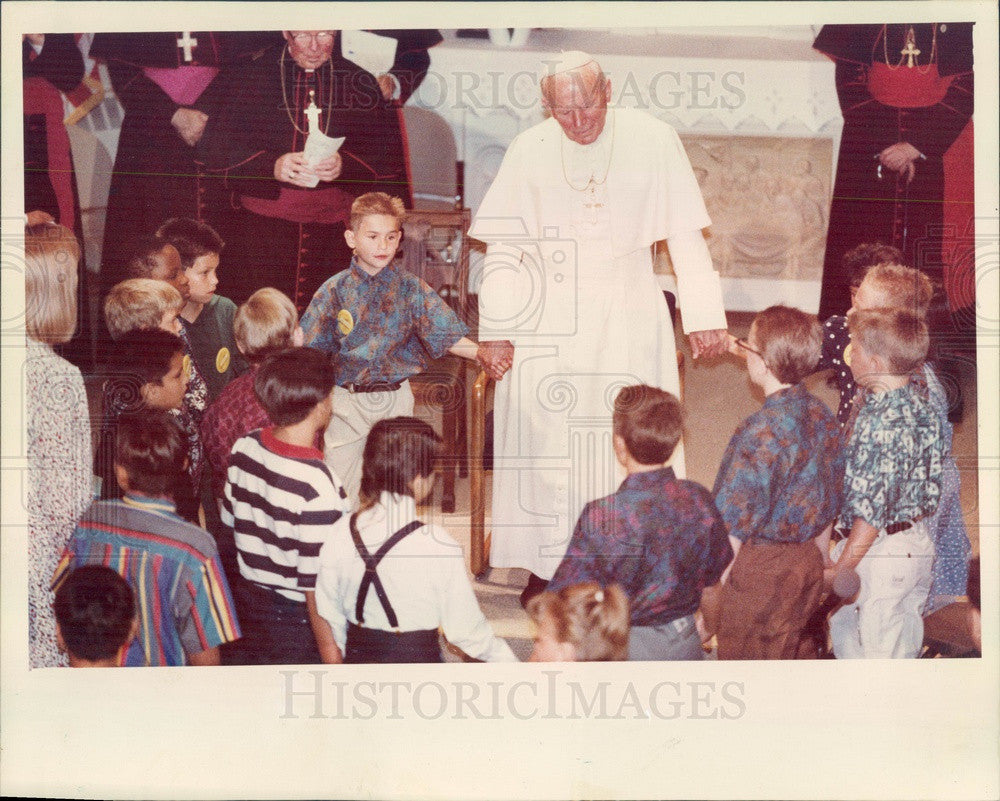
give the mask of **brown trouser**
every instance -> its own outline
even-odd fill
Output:
[[[802,631],[819,602],[823,587],[823,566],[821,553],[812,540],[802,543],[774,543],[751,539],[741,546],[728,580],[722,587],[720,619],[717,633],[718,659],[795,659],[798,653]]]

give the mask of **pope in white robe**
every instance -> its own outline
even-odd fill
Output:
[[[543,103],[553,116],[519,135],[510,145],[497,176],[478,210],[469,234],[488,244],[480,289],[480,340],[509,340],[514,346],[513,366],[495,390],[491,566],[525,568],[540,579],[550,579],[565,552],[577,518],[585,503],[614,492],[621,480],[612,451],[612,412],[615,395],[622,386],[645,383],[680,395],[676,348],[666,301],[652,270],[653,243],[666,239],[676,272],[685,333],[689,334],[694,355],[715,355],[726,349],[725,320],[718,274],[714,270],[701,230],[711,224],[699,188],[675,129],[640,111],[608,108],[612,87],[595,61],[583,53],[570,53],[542,82]],[[683,477],[683,454],[680,445],[670,464]]]

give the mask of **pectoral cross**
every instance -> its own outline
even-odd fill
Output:
[[[308,120],[307,127],[307,132],[319,131],[319,116],[321,111],[316,105],[314,101],[314,90],[309,90],[309,103],[304,112]]]
[[[190,32],[184,31],[181,36],[177,41],[178,48],[182,49],[184,54],[184,61],[189,64],[192,60],[192,49],[197,46],[198,42],[196,38],[191,37]]]
[[[904,48],[900,51],[902,55],[907,57],[907,67],[911,68],[915,66],[914,62],[914,58],[920,54],[922,50],[916,49],[914,28],[910,27],[908,31]]]
[[[584,207],[591,211],[591,223],[597,223],[597,210],[603,208],[603,204],[599,202],[597,195],[597,185],[592,177],[588,184]]]

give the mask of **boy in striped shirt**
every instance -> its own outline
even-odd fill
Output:
[[[147,411],[122,417],[116,432],[115,473],[124,496],[120,499],[97,501],[82,516],[54,573],[52,588],[57,591],[72,570],[83,565],[103,565],[114,569],[128,582],[135,594],[138,609],[139,633],[119,659],[122,666],[219,665],[220,645],[241,637],[230,590],[220,564],[215,542],[208,533],[177,516],[172,495],[185,467],[188,446],[178,425],[165,411]]]
[[[339,478],[329,469],[315,443],[331,420],[334,379],[333,356],[313,348],[302,347],[286,350],[271,357],[257,371],[253,389],[273,425],[250,433],[237,441],[231,451],[222,507],[222,522],[234,533],[240,576],[236,588],[237,604],[246,630],[239,660],[251,664],[316,664],[337,651],[329,630],[316,611],[315,592],[320,550],[334,523],[350,508]]]

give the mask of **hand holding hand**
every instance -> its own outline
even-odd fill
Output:
[[[724,329],[714,329],[688,333],[688,338],[691,346],[693,358],[710,357],[721,355],[728,350],[729,343],[728,332]]]
[[[514,345],[506,340],[496,341],[480,342],[477,351],[477,360],[489,377],[494,380],[500,381],[513,364]]]
[[[307,163],[303,152],[287,153],[277,159],[274,166],[274,175],[277,180],[305,188],[309,188],[316,173]]]
[[[195,109],[181,107],[176,110],[171,120],[171,124],[185,143],[190,147],[194,147],[203,135],[209,115]]]

